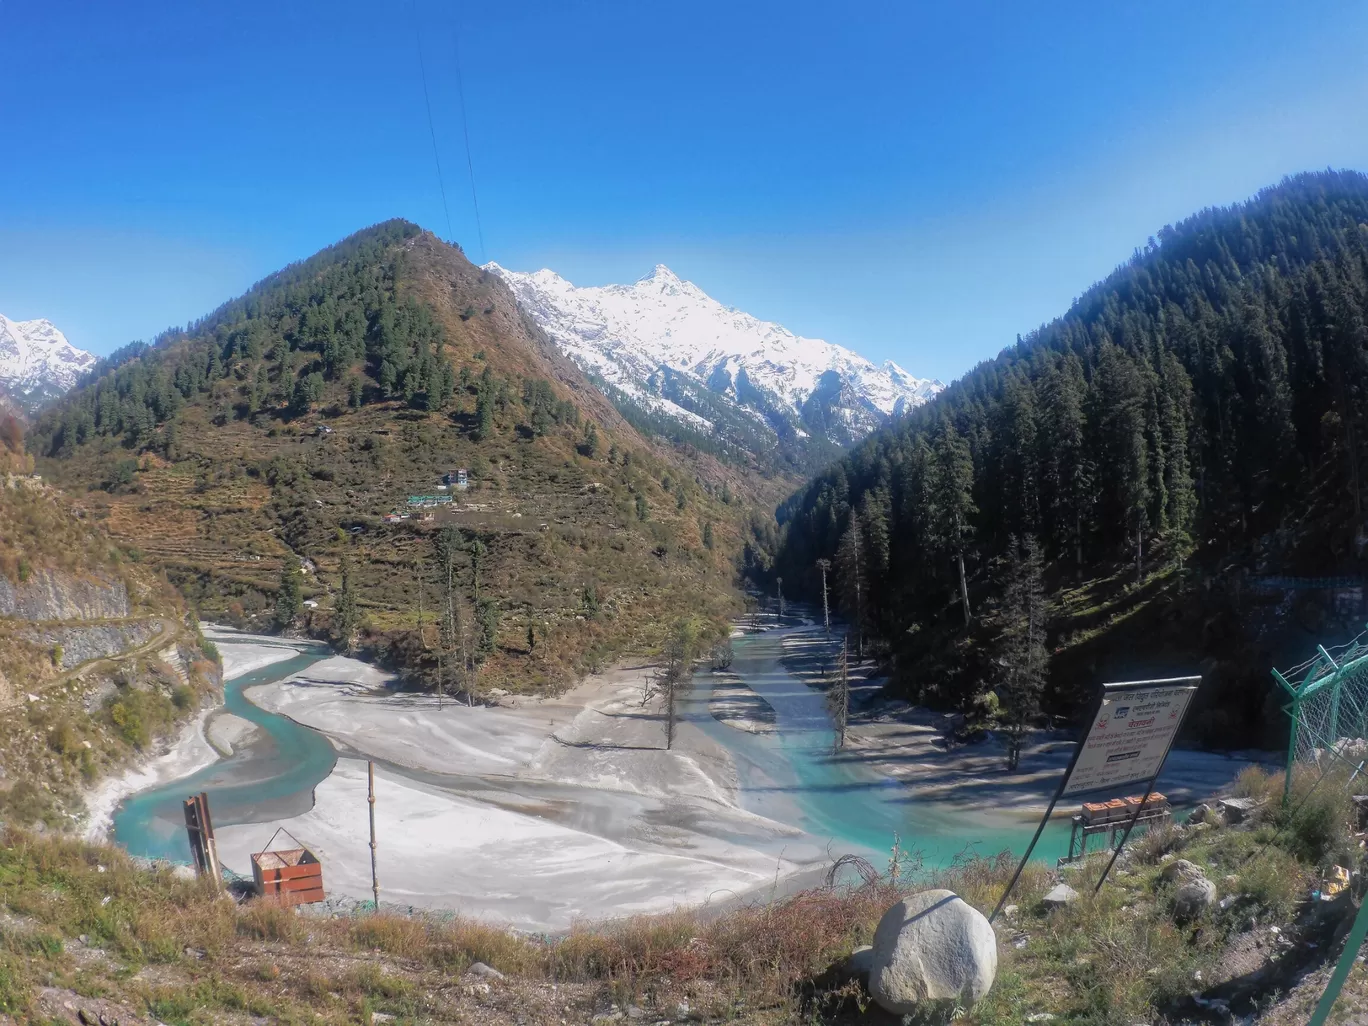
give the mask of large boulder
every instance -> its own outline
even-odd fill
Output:
[[[1048,909],[1059,908],[1073,903],[1078,897],[1077,891],[1062,881],[1049,891],[1042,899],[1043,905]]]
[[[1202,875],[1183,884],[1174,892],[1174,918],[1180,922],[1185,922],[1197,917],[1203,911],[1215,902],[1217,891],[1215,885]]]
[[[927,1002],[952,1001],[971,1003],[987,994],[995,978],[997,954],[995,933],[985,917],[949,890],[937,889],[913,895],[893,906],[882,917],[875,932],[869,979],[870,993],[885,1010],[900,1015],[911,1014]]]
[[[1177,859],[1164,866],[1160,874],[1160,878],[1164,883],[1185,882],[1204,877],[1202,869],[1186,859]]]

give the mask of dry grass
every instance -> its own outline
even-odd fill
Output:
[[[0,909],[24,927],[0,927],[0,1008],[13,1014],[30,1008],[40,980],[75,981],[73,959],[59,941],[82,935],[112,959],[106,972],[86,970],[80,982],[173,1024],[266,1015],[283,1022],[355,1022],[376,1011],[433,1022],[583,1022],[612,1005],[636,1004],[668,1017],[681,1000],[705,1020],[767,1023],[871,1021],[867,996],[838,969],[853,947],[868,942],[881,915],[903,892],[945,886],[985,913],[995,904],[1016,862],[1010,854],[965,862],[935,876],[812,891],[719,914],[688,911],[579,926],[560,938],[530,938],[467,919],[444,920],[387,916],[322,919],[254,900],[241,906],[217,899],[201,885],[138,869],[120,851],[9,831],[0,850]],[[1064,909],[1047,910],[1039,900],[1059,876],[1039,863],[1028,866],[1012,899],[1016,910],[998,920],[1000,970],[990,996],[958,1017],[965,1024],[1012,1026],[1041,1011],[1073,1024],[1116,1026],[1153,1021],[1215,971],[1225,951],[1254,924],[1289,924],[1317,874],[1271,821],[1250,831],[1205,826],[1157,833],[1142,841],[1097,896],[1091,892],[1101,861],[1090,861],[1066,875],[1080,897]],[[1181,926],[1171,916],[1173,884],[1161,881],[1160,868],[1177,854],[1198,864],[1230,901]],[[510,978],[489,993],[460,976],[475,960],[494,966]],[[1251,777],[1244,787],[1267,786]]]

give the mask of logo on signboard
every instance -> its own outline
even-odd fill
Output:
[[[1124,706],[1116,709],[1113,714],[1116,719],[1121,719],[1126,717],[1129,712],[1129,706]]]

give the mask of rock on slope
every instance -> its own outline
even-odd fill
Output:
[[[663,265],[631,285],[578,288],[548,269],[522,274],[489,262],[485,267],[508,283],[524,310],[581,366],[619,392],[628,401],[701,432],[741,431],[739,424],[749,422],[755,434],[747,448],[767,445],[773,435],[821,438],[845,446],[934,395],[943,387],[939,381],[916,378],[889,360],[880,366],[837,344],[798,336],[781,326],[725,306]]]
[[[31,413],[44,403],[72,388],[82,374],[91,369],[98,360],[95,356],[72,345],[49,320],[14,321],[0,314],[0,410],[5,409],[7,399],[24,412]]]

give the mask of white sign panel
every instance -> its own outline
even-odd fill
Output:
[[[1144,682],[1136,684],[1105,685],[1100,710],[1093,721],[1062,794],[1066,796],[1147,781],[1156,775],[1181,724],[1199,678],[1181,678],[1173,680]]]

